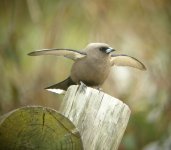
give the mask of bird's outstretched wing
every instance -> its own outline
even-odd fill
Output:
[[[127,66],[136,68],[142,70],[146,70],[146,69],[145,65],[135,58],[124,54],[121,54],[117,55],[113,54],[111,57],[111,65],[114,66],[112,65],[121,66]]]
[[[34,51],[28,54],[28,55],[33,56],[46,55],[50,55],[63,56],[73,60],[75,60],[83,58],[87,55],[86,54],[85,52],[81,52],[76,50],[68,49],[42,49],[40,50]]]

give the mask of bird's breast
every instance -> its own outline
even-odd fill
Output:
[[[87,85],[90,86],[98,86],[102,84],[104,82],[108,75],[110,71],[110,62],[109,62],[105,60],[90,60],[82,59],[84,60],[80,60],[74,63],[72,68],[71,71],[71,78],[74,82],[79,83],[81,81]]]

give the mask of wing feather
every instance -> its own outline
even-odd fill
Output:
[[[73,60],[75,60],[83,58],[86,56],[86,53],[75,50],[69,49],[42,49],[40,50],[34,51],[28,54],[28,55],[33,56],[46,55],[50,55],[63,56]]]
[[[121,66],[127,66],[136,68],[142,70],[146,70],[146,68],[144,64],[135,58],[124,54],[120,54],[118,55],[112,55],[111,58],[111,65],[114,66],[112,65]]]

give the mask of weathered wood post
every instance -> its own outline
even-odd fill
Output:
[[[120,143],[128,122],[131,112],[128,106],[121,101],[102,92],[92,88],[82,85],[78,86],[74,85],[69,87],[63,100],[62,104],[60,108],[60,112],[65,116],[71,120],[78,129],[82,137],[83,144],[84,150],[117,150]]]
[[[0,117],[0,150],[65,150],[82,150],[82,143],[79,132],[78,131],[69,119],[68,119],[53,109],[39,106],[28,106],[30,107],[25,107],[17,109],[14,110]]]

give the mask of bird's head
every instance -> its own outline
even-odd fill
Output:
[[[92,53],[96,53],[108,55],[112,52],[115,51],[114,49],[107,44],[103,43],[90,43],[90,45],[89,43],[85,49],[85,51]]]

